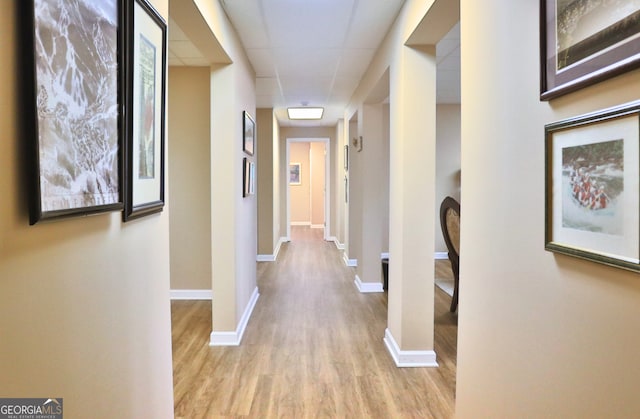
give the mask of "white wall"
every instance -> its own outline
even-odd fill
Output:
[[[169,67],[168,92],[168,125],[170,138],[175,139],[169,144],[167,156],[169,165],[173,168],[167,184],[171,191],[170,202],[172,208],[170,222],[171,246],[171,290],[211,290],[211,239],[210,154],[210,110],[209,87],[210,71],[208,67]]]
[[[236,32],[229,22],[220,3],[195,0],[179,4],[179,8],[189,8],[190,13],[180,14],[182,20],[178,22],[189,37],[204,37],[207,44],[218,44],[223,50],[225,57],[211,66],[210,81],[210,109],[211,131],[210,140],[211,184],[210,197],[211,201],[212,285],[213,300],[212,309],[213,331],[211,337],[211,344],[226,344],[230,341],[238,342],[243,334],[243,319],[247,319],[258,294],[256,275],[257,241],[257,195],[242,198],[243,157],[247,157],[252,162],[257,162],[259,148],[255,149],[253,157],[242,152],[241,142],[243,135],[243,112],[246,111],[256,120],[255,93],[255,75]],[[209,28],[203,31],[193,30],[203,25]],[[197,44],[202,44],[202,38],[191,39]]]
[[[0,0],[0,83],[3,87],[0,96],[0,130],[2,137],[0,145],[0,297],[0,394],[4,397],[63,397],[65,417],[122,418],[173,418],[173,410],[170,307],[169,300],[169,205],[160,213],[123,223],[119,212],[28,226],[28,188],[24,177],[34,169],[24,163],[24,145],[33,141],[20,127],[25,112],[20,106],[24,98],[21,82],[32,82],[29,71],[19,66],[17,58],[30,53],[32,47],[19,42],[17,35],[18,23],[16,9],[23,1]],[[168,15],[168,1],[154,0],[153,4],[166,19]]]
[[[640,314],[640,282],[637,274],[566,256],[557,255],[544,250],[545,212],[545,124],[638,99],[640,71],[636,70],[549,102],[539,102],[539,2],[503,0],[484,2],[461,0],[462,99],[462,218],[458,358],[456,413],[457,418],[549,418],[640,417],[640,356],[640,328],[635,326]]]
[[[460,122],[460,105],[450,104],[445,105],[438,105],[436,109],[437,114],[436,141],[436,214],[439,214],[440,205],[446,196],[450,196],[460,202],[461,171],[460,170],[461,142],[460,133],[461,129]],[[439,217],[436,217],[435,252],[446,252],[447,250],[443,237],[439,219]]]
[[[310,214],[312,227],[320,227],[324,225],[325,221],[325,142],[310,142],[310,170],[311,198],[311,205]]]

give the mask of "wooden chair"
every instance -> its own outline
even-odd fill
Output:
[[[450,310],[451,312],[455,312],[457,308],[458,302],[459,274],[459,259],[460,237],[460,204],[454,198],[447,196],[440,205],[440,222],[444,240],[448,250],[448,257],[451,263],[454,279],[454,288]]]

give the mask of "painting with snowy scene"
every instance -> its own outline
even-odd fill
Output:
[[[119,148],[120,144],[119,91],[121,84],[119,79],[120,51],[118,44],[120,25],[119,0],[75,0],[59,1],[33,0],[33,31],[35,78],[35,117],[37,150],[35,156],[34,197],[32,201],[30,223],[34,224],[40,220],[121,209],[119,169],[120,165]]]
[[[570,118],[545,125],[545,250],[592,261],[633,271],[640,272],[640,101],[636,101]]]
[[[607,234],[621,235],[623,228],[623,206],[619,205],[624,191],[624,141],[616,140],[564,148],[562,152],[563,168],[563,184],[562,219],[564,227]]]

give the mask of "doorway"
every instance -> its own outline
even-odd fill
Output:
[[[309,226],[310,228],[323,230],[322,235],[325,241],[329,239],[330,211],[330,167],[329,138],[287,138],[286,155],[286,179],[287,185],[286,189],[287,211],[287,241],[291,240],[291,225]]]

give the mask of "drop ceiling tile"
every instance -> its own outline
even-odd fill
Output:
[[[345,44],[348,48],[377,48],[386,35],[388,29],[397,16],[397,15],[405,0],[368,0],[359,2],[354,14]]]
[[[459,70],[461,67],[461,61],[460,50],[459,48],[447,56],[441,58],[437,65],[439,69],[454,70]]]
[[[322,78],[310,78],[298,76],[294,76],[290,77],[281,77],[280,80],[284,95],[287,96],[293,94],[303,93],[308,94],[315,92],[318,92],[317,96],[325,96],[329,93],[333,79],[328,77]]]
[[[256,73],[256,77],[274,77],[277,75],[277,71],[273,53],[270,49],[258,48],[256,49],[250,49],[246,51],[249,59]]]
[[[288,0],[270,0],[267,7],[265,1],[264,14],[269,24],[268,30],[270,39],[274,47],[342,47],[349,22],[350,11],[353,0],[334,0],[312,1]]]
[[[237,1],[223,1],[223,5],[227,13],[233,22],[235,26],[242,43],[245,48],[264,48],[269,46],[269,40],[266,23],[263,18],[261,1]]]
[[[347,77],[342,76],[336,77],[333,81],[333,90],[337,91],[341,91],[350,92],[350,96],[355,90],[360,82],[360,77]]]
[[[356,49],[352,48],[350,49],[345,49],[342,54],[339,69],[340,76],[345,77],[355,77],[359,79],[365,72],[369,66],[376,50],[372,49]]]
[[[277,78],[273,77],[256,77],[256,95],[271,95],[275,96],[280,95],[280,87]]]
[[[274,58],[277,63],[277,69],[278,73],[281,77],[294,76],[319,77],[333,77],[337,68],[340,56],[340,50],[336,49],[323,49],[292,48],[288,49],[276,49],[274,52]]]
[[[452,39],[442,39],[436,46],[436,55],[438,58],[445,57],[453,53],[459,49],[460,40]]]

